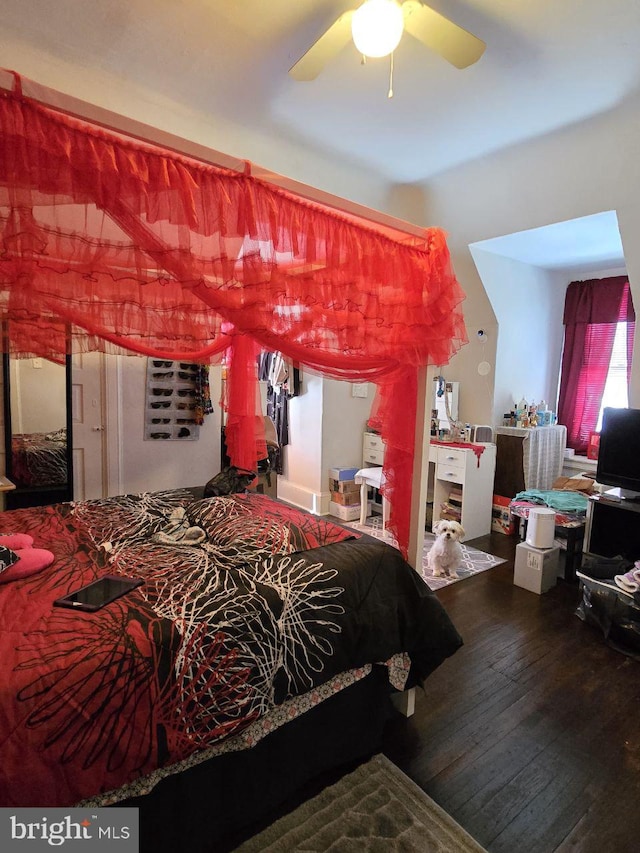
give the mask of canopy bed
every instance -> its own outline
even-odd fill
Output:
[[[0,585],[5,667],[18,674],[20,711],[0,707],[5,727],[21,719],[35,744],[34,722],[51,716],[33,703],[61,675],[56,661],[36,649],[28,629],[45,621],[60,649],[78,631],[100,647],[114,639],[125,666],[152,660],[155,674],[150,683],[130,671],[134,692],[120,697],[126,706],[80,738],[83,749],[92,746],[107,776],[80,789],[57,786],[67,804],[128,785],[167,764],[185,771],[160,782],[146,798],[129,787],[125,803],[178,798],[185,809],[200,801],[182,779],[199,780],[203,765],[181,767],[194,753],[245,734],[237,762],[254,761],[262,748],[273,768],[273,743],[306,744],[305,760],[286,767],[287,785],[297,784],[332,763],[367,752],[378,735],[389,687],[389,670],[408,668],[399,684],[419,683],[462,642],[436,599],[405,560],[409,535],[419,374],[429,365],[446,364],[466,338],[460,305],[464,295],[452,271],[444,234],[437,228],[419,230],[351,206],[349,211],[302,195],[244,162],[239,170],[162,147],[97,123],[71,114],[92,111],[39,86],[2,71],[0,98],[0,308],[10,331],[5,346],[13,355],[64,360],[70,352],[100,350],[209,363],[224,356],[227,364],[226,441],[231,464],[248,469],[267,455],[263,436],[256,437],[256,363],[260,351],[278,352],[327,376],[378,385],[373,419],[386,443],[384,490],[393,531],[404,555],[301,513],[283,519],[281,504],[260,505],[234,529],[243,543],[227,537],[216,515],[229,499],[213,498],[201,506],[193,495],[139,496],[5,513],[2,530],[31,534],[39,548],[50,549],[55,562],[43,573]],[[228,612],[217,633],[207,634],[211,623],[176,617],[178,612],[216,610],[201,590],[220,587],[228,609],[245,600],[280,625],[299,593],[286,592],[285,576],[295,562],[296,578],[328,576],[329,586],[310,610],[322,628],[298,661],[277,671],[268,709],[292,712],[290,722],[244,756],[263,714],[250,673],[268,665],[249,655],[247,635],[227,646]],[[108,568],[146,578],[143,586],[94,616],[55,612],[52,593],[99,575]],[[377,648],[358,646],[359,629],[341,622],[340,612],[360,605],[370,594],[373,608],[392,609],[390,627],[371,633],[396,639]],[[43,736],[48,748],[55,742],[61,766],[77,757],[78,749],[58,737],[80,725],[58,697],[53,727]],[[177,518],[206,531],[200,543],[155,542],[155,563],[145,562],[149,541]],[[214,680],[223,682],[224,715],[206,717],[204,735],[192,718]],[[266,801],[274,786],[256,763],[256,800]],[[34,605],[32,616],[17,622],[10,601],[15,596]],[[230,506],[235,514],[255,500],[271,500],[258,494]],[[359,578],[352,593],[346,592],[345,566]],[[167,720],[177,714],[189,731],[178,732]],[[227,767],[227,754],[210,756],[216,768]],[[94,700],[110,679],[100,685],[85,683]],[[290,700],[314,709],[299,717]],[[10,803],[29,798],[13,786]],[[143,694],[148,716],[133,709]],[[166,702],[158,713],[153,702],[159,692]],[[172,592],[176,578],[184,599]],[[293,763],[278,753],[281,768]],[[249,713],[234,711],[233,698]],[[306,720],[318,720],[309,736]],[[112,738],[129,744],[119,751]],[[18,628],[29,636],[16,641]]]

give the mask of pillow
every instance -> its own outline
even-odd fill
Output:
[[[190,523],[203,529],[209,542],[221,547],[241,545],[265,549],[274,554],[290,554],[294,549],[290,541],[290,533],[288,527],[272,519],[266,519],[252,512],[249,504],[235,500],[233,496],[207,498],[195,502],[186,508]]]
[[[19,555],[9,548],[3,545],[0,545],[0,574],[5,572],[19,560]]]
[[[0,546],[3,546],[14,551],[21,549],[27,548],[32,546],[34,541],[33,537],[27,534],[19,534],[10,534],[0,535]]]
[[[12,565],[0,573],[0,584],[27,577],[40,571],[52,564],[55,558],[53,553],[44,549],[36,549],[30,547],[18,551],[13,555],[17,558]]]
[[[310,549],[349,539],[359,538],[359,534],[309,513],[290,507],[267,496],[250,492],[246,494],[239,494],[196,501],[186,507],[187,514],[191,523],[204,529],[210,541],[221,546],[242,543],[268,549],[273,553],[286,554]]]

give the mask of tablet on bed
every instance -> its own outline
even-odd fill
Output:
[[[142,579],[130,578],[112,575],[107,575],[54,601],[54,606],[67,607],[91,612],[96,611],[135,588],[143,584]]]

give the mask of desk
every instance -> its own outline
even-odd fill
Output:
[[[461,496],[458,501],[459,518],[466,532],[466,539],[473,539],[490,533],[496,446],[488,442],[475,445],[437,442],[431,442],[429,450],[428,492],[433,492],[433,524],[443,516],[447,517],[446,510],[452,492],[459,492]],[[354,479],[361,487],[361,504],[360,523],[365,524],[368,511],[367,491],[370,486],[380,489],[384,483],[382,467],[363,467],[357,472]],[[382,502],[383,528],[386,524],[388,515],[388,505],[383,495]]]
[[[496,457],[496,446],[491,443],[466,444],[460,443],[432,442],[430,450],[430,462],[435,461],[433,496],[433,521],[434,525],[441,517],[449,518],[453,517],[460,521],[465,531],[465,539],[470,540],[489,534],[491,529],[492,500]],[[457,506],[451,506],[451,499],[455,494]]]

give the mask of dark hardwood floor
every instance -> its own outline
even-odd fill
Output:
[[[512,585],[516,538],[493,534],[470,544],[506,558],[505,564],[440,590],[438,595],[466,643],[427,680],[424,692],[417,690],[415,715],[407,721],[399,717],[387,725],[382,751],[492,853],[592,853],[634,853],[640,849],[640,663],[608,647],[599,631],[581,621],[574,613],[579,601],[579,587],[562,582],[541,597]]]
[[[381,750],[491,853],[635,853],[640,850],[640,663],[610,648],[598,630],[582,622],[574,613],[579,602],[579,586],[562,582],[541,596],[514,586],[512,573],[517,537],[495,534],[467,543],[506,559],[506,563],[444,588],[437,593],[466,643],[425,682],[425,690],[417,689],[415,714],[408,720],[398,714],[386,724]],[[354,768],[352,763],[316,779],[261,823],[248,826],[233,839],[218,839],[215,853],[225,853]]]

